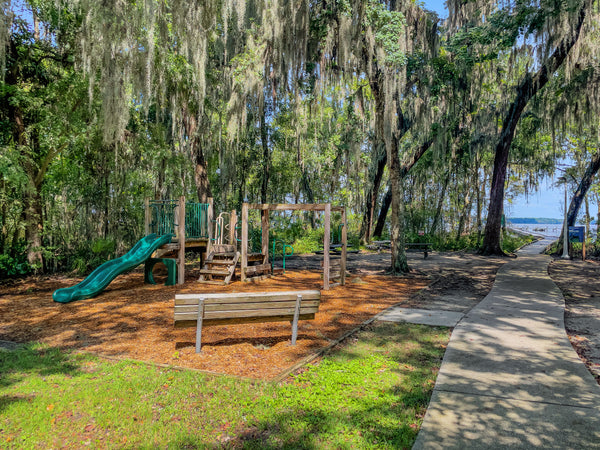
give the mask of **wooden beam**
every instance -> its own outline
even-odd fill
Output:
[[[207,230],[208,240],[206,252],[206,257],[210,253],[212,244],[213,237],[213,229],[212,224],[214,216],[214,199],[211,197],[208,198],[207,221]]]
[[[144,203],[145,218],[144,227],[144,233],[146,236],[150,234],[151,211],[150,209],[149,202],[149,198],[145,198]]]
[[[261,240],[262,245],[261,252],[263,256],[263,264],[269,264],[269,210],[261,210],[261,229],[262,233]]]
[[[229,235],[229,244],[237,247],[236,235],[235,232],[238,220],[236,210],[232,210],[230,214],[230,219],[229,228],[230,226]]]
[[[347,223],[346,210],[344,206],[341,217],[342,229],[342,237],[341,235],[342,243],[342,252],[340,266],[340,272],[341,270],[340,279],[340,284],[345,285],[346,272],[347,260]]]
[[[323,290],[329,290],[330,260],[330,227],[331,211],[330,204],[326,204],[325,213],[324,228],[324,243],[323,241],[324,251],[323,268],[324,272],[323,275],[324,285]]]
[[[196,328],[197,326],[196,337],[196,353],[201,353],[201,345],[202,327],[204,315],[204,298],[201,297],[198,301],[198,308],[197,321]]]
[[[248,266],[248,211],[249,207],[248,203],[243,203],[241,213],[242,226],[241,259],[241,280],[242,282],[246,281],[246,270]]]
[[[178,272],[177,281],[180,285],[184,284],[185,280],[185,205],[185,197],[181,196],[179,199],[179,206],[178,229],[177,233],[179,237],[178,265]]]
[[[338,206],[331,206],[331,204],[254,204],[249,204],[249,209],[258,210],[281,211],[295,210],[306,211],[324,211],[328,205],[331,211],[342,212],[344,209],[344,207]]]

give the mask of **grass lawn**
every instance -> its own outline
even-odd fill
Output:
[[[380,323],[350,338],[349,343],[280,385],[159,367],[127,361],[111,362],[90,355],[64,353],[57,349],[33,344],[15,351],[0,351],[0,448],[249,448],[410,448],[416,436],[433,388],[442,356],[450,334],[448,329],[404,324]]]

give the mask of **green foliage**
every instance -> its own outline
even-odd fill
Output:
[[[8,278],[17,277],[21,276],[26,275],[31,272],[31,268],[27,262],[24,253],[21,253],[19,256],[13,257],[7,254],[0,254],[0,280]]]
[[[406,21],[403,13],[398,11],[391,11],[384,5],[377,1],[368,3],[370,7],[369,14],[369,21],[375,32],[375,37],[376,41],[383,49],[385,53],[385,64],[391,66],[399,67],[405,65],[407,61],[407,57],[400,44],[403,35],[405,31]]]

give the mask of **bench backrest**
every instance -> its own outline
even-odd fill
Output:
[[[298,296],[302,296],[299,315],[300,320],[313,319],[318,309],[320,301],[320,290],[306,290],[304,291],[267,292],[258,293],[182,294],[175,294],[174,327],[183,327],[196,326],[198,315],[198,305],[200,298],[204,298],[204,308],[203,325],[213,325],[239,323],[281,321],[292,320],[294,315]]]

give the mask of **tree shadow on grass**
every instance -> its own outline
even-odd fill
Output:
[[[31,375],[44,376],[59,374],[74,376],[80,373],[79,365],[75,363],[73,357],[66,353],[62,352],[58,348],[50,347],[35,343],[29,343],[22,347],[17,348],[13,350],[0,350],[0,389],[4,389],[16,384]],[[30,400],[30,396],[24,395],[0,395],[0,415],[11,404],[18,402]]]

